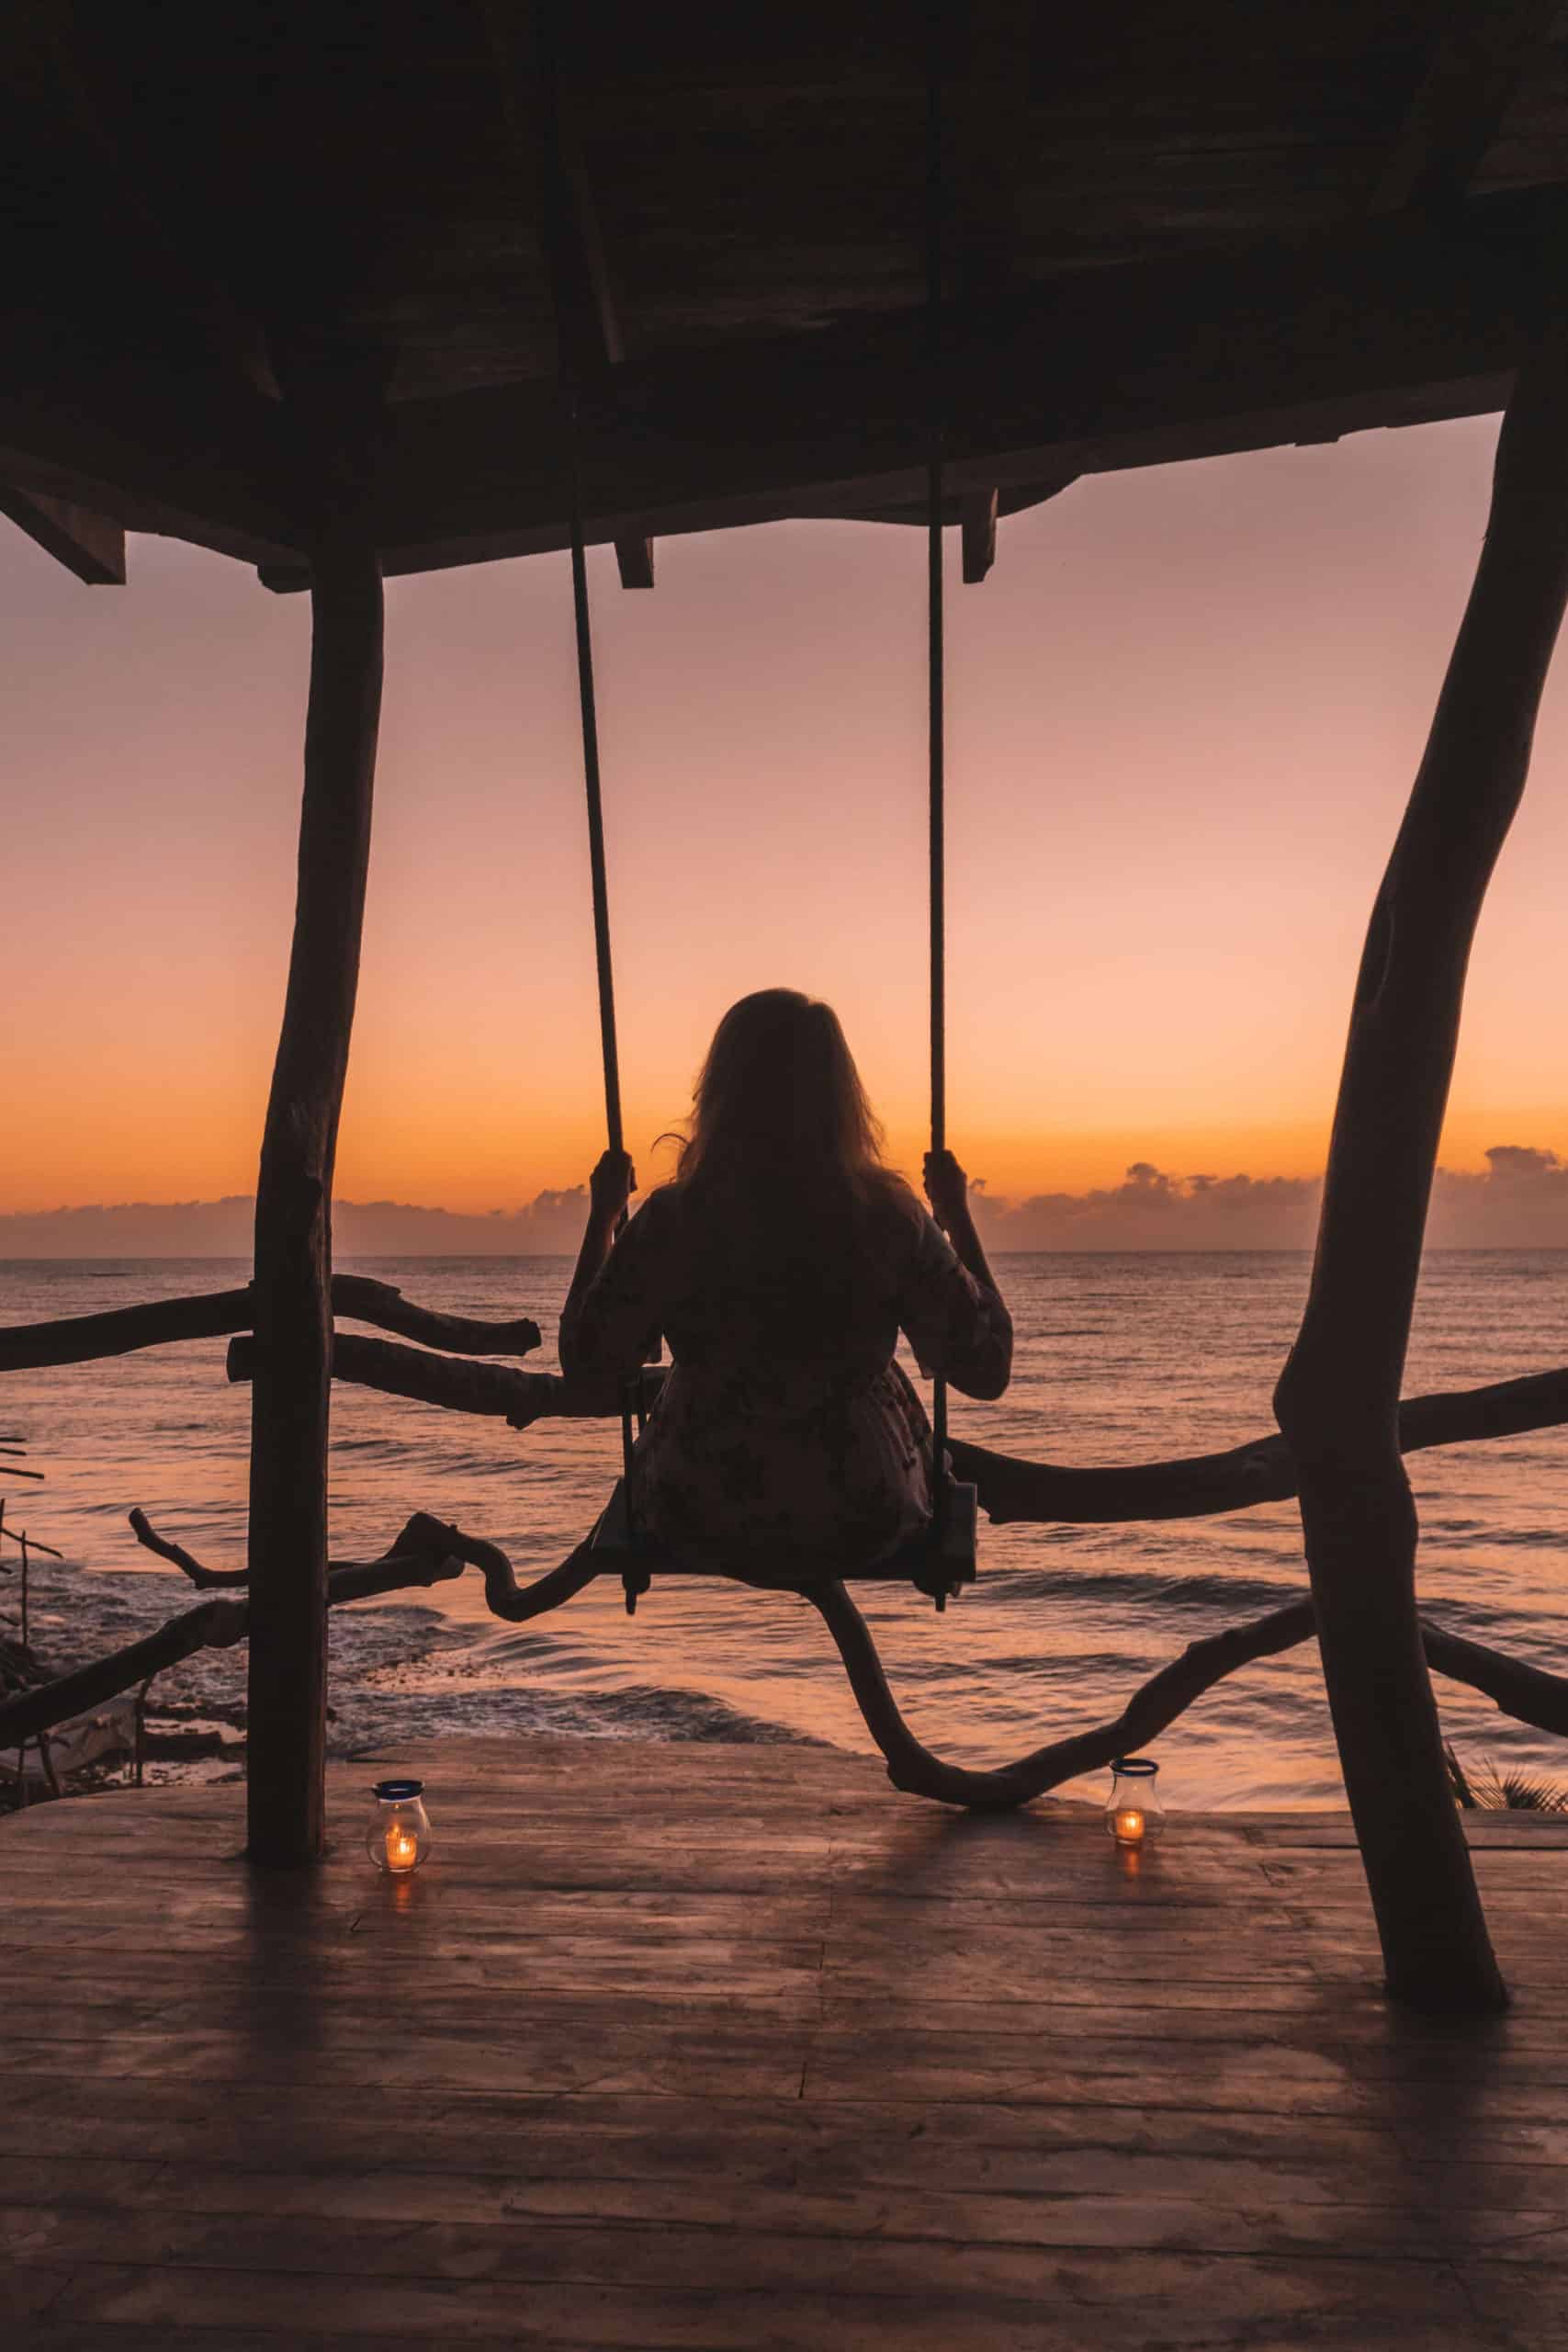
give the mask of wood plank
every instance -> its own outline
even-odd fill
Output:
[[[829,2153],[829,2164],[778,2163],[761,2165],[737,2130],[719,2144],[703,2143],[698,2165],[679,2145],[666,2163],[602,2146],[598,2169],[516,2166],[495,2157],[487,2170],[448,2154],[440,2168],[314,2164],[307,2167],[49,2154],[0,2158],[0,2235],[29,2253],[46,2242],[62,2260],[69,2240],[88,2259],[136,2233],[138,2213],[164,2211],[186,2222],[295,2217],[336,2225],[416,2211],[422,2222],[481,2231],[499,2225],[667,2227],[836,2239],[863,2236],[942,2244],[1255,2252],[1344,2251],[1444,2261],[1463,2248],[1517,2259],[1540,2239],[1542,2260],[1562,2267],[1568,2225],[1568,2166],[1419,2166],[1394,2160],[1345,2170],[1240,2149],[1208,2156],[1074,2147],[1011,2165],[1002,2178],[983,2149],[953,2177],[946,2149],[891,2161],[870,2136]],[[376,2267],[423,2267],[412,2247]]]
[[[1030,2296],[921,2293],[882,2296],[855,2291],[852,2278],[829,2290],[782,2289],[765,2301],[769,2346],[841,2347],[843,2352],[953,2352],[954,2346],[984,2346],[987,2352],[1082,2352],[1085,2341],[1147,2344],[1147,2313],[1158,2311],[1162,2346],[1213,2346],[1220,2326],[1236,2342],[1341,2341],[1374,2352],[1447,2352],[1476,2343],[1471,2306],[1443,2267],[1354,2261],[1280,2263],[1168,2256],[1080,2256],[1069,2263],[1037,2261]],[[51,2309],[51,2347],[70,2341],[53,2330],[75,2321],[121,2328],[229,2329],[238,2310],[255,2336],[305,2345],[347,2334],[357,2343],[500,2341],[518,2346],[689,2346],[725,2352],[756,2341],[759,2299],[746,2288],[653,2289],[595,2278],[584,2285],[537,2282],[521,2298],[514,2281],[447,2281],[243,2269],[154,2270],[100,2265],[83,2267]]]
[[[21,2298],[12,2345],[234,2346],[680,2345],[772,2344],[1146,2348],[1152,2311],[1168,2345],[1480,2346],[1473,2294],[1504,2310],[1503,2273],[1522,2282],[1512,2352],[1552,2342],[1543,2313],[1568,2286],[1568,1953],[1555,1927],[1562,1850],[1538,1825],[1486,1826],[1474,1847],[1502,1931],[1517,1922],[1518,2005],[1485,2031],[1439,2031],[1386,2007],[1342,1823],[1264,1816],[1188,1820],[1134,1875],[1121,1871],[1091,1810],[1013,1821],[951,1821],[887,1792],[872,1761],[818,1751],[584,1748],[563,1741],[430,1744],[398,1759],[441,1787],[438,1858],[402,1888],[370,1874],[355,1845],[367,1763],[329,1768],[333,1848],[304,1881],[238,1860],[240,1792],[213,1787],[51,1805],[0,1825],[8,2073],[0,2118],[0,2240]]]
[[[35,492],[29,492],[0,484],[0,511],[32,538],[41,548],[86,584],[124,584],[126,578],[126,538],[122,526],[81,505]]]
[[[1045,2194],[1108,2177],[1133,2159],[1168,2190],[1203,2179],[1216,2167],[1256,2165],[1272,2179],[1317,2184],[1329,2202],[1335,2187],[1393,2179],[1416,2163],[1388,2125],[1220,2109],[953,2105],[931,2109],[913,2100],[846,2104],[668,2097],[652,2103],[637,2093],[518,2094],[445,2092],[440,2101],[395,2083],[376,2083],[347,2103],[334,2091],[301,2088],[285,2111],[254,2084],[234,2086],[219,2103],[200,2085],[110,2079],[93,2088],[23,2074],[0,2121],[0,2143],[24,2168],[46,2145],[52,2160],[191,2164],[292,2178],[328,2173],[381,2177],[392,2200],[404,2173],[584,2185],[593,2194],[611,2183],[666,2180],[879,2185]],[[1517,2126],[1517,2155],[1466,2159],[1466,2193],[1479,2177],[1494,2187],[1476,2202],[1517,2202],[1517,2183],[1531,2177],[1561,2179],[1568,2164],[1568,2134],[1527,2124]],[[1538,2203],[1555,2209],[1556,2192],[1534,2191]]]
[[[761,2297],[795,2290],[878,2295],[953,2294],[972,2302],[1035,2292],[1045,2253],[1340,2257],[1448,2267],[1454,2256],[1532,2263],[1562,2273],[1568,2263],[1568,2222],[1556,2211],[1445,2209],[1440,2219],[1397,2198],[1353,2206],[1304,2203],[1256,2184],[1237,2203],[1234,2178],[1227,2195],[1202,2199],[1154,2194],[1022,2197],[949,2196],[933,2225],[922,2211],[934,2188],[829,2197],[712,2194],[701,2201],[641,2182],[584,2220],[508,2204],[496,2189],[490,2218],[416,2209],[415,2184],[379,2183],[380,2198],[347,2199],[340,2212],[298,2199],[264,2208],[181,2210],[161,2201],[0,2204],[0,2259],[65,2266],[111,2259],[160,2270],[276,2267],[291,2273],[418,2279],[485,2278],[525,2285],[605,2283],[677,2290],[695,2276]]]
[[[1559,0],[1460,0],[1450,7],[1426,68],[1375,181],[1368,208],[1376,213],[1403,208],[1450,206],[1464,195],[1497,130],[1520,78],[1538,57],[1560,12]]]

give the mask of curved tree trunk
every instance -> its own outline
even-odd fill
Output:
[[[1568,364],[1559,342],[1523,368],[1502,430],[1487,538],[1417,779],[1371,917],[1353,1006],[1329,1158],[1311,1290],[1300,1335],[1279,1385],[1275,1409],[1297,1465],[1303,1523],[1330,1709],[1393,1995],[1422,2008],[1483,2014],[1506,2000],[1450,1790],[1418,1623],[1415,1583],[1416,1513],[1399,1453],[1398,1402],[1432,1178],[1454,1057],[1468,958],[1486,885],[1522,792],[1538,706],[1568,592]]]
[[[296,922],[282,1029],[266,1118],[257,1190],[254,1297],[255,1355],[250,1489],[248,1849],[256,1861],[292,1866],[317,1859],[324,1842],[327,1558],[326,1475],[333,1329],[330,1220],[333,1164],[358,975],[382,673],[382,589],[378,554],[353,518],[342,515],[325,525],[313,556],[311,660]]]

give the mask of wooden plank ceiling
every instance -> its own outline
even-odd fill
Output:
[[[1558,0],[1315,0],[1289,11],[1241,0],[1127,0],[1118,10],[1068,11],[1026,0],[950,0],[944,17],[946,363],[933,388],[923,311],[925,15],[901,0],[804,0],[786,10],[573,2],[550,21],[519,0],[243,0],[143,13],[110,0],[17,0],[0,26],[0,228],[13,322],[0,392],[0,507],[86,579],[118,577],[117,529],[164,530],[257,563],[275,586],[299,584],[310,518],[281,379],[297,352],[324,345],[380,355],[389,384],[373,496],[388,569],[411,570],[559,547],[566,537],[571,406],[589,538],[615,543],[627,584],[650,585],[657,534],[803,513],[912,519],[939,403],[969,577],[982,577],[1002,517],[1088,471],[1492,408],[1558,284],[1568,243],[1568,46]]]

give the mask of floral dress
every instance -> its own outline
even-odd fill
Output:
[[[696,1562],[784,1576],[866,1565],[895,1549],[931,1518],[931,1430],[920,1401],[893,1356],[901,1328],[925,1373],[942,1373],[962,1391],[999,1396],[1010,1371],[1012,1324],[1002,1300],[966,1272],[935,1223],[911,1201],[876,1210],[863,1247],[832,1265],[789,1245],[749,1251],[705,1220],[677,1186],[655,1192],[625,1227],[599,1275],[561,1319],[577,1369],[626,1375],[667,1339],[674,1363],[635,1453],[630,1498],[635,1525],[662,1546]]]

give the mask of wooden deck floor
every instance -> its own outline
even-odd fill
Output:
[[[501,2345],[1115,2352],[1133,2346],[1530,2347],[1568,2345],[1568,1821],[1483,1820],[1477,1861],[1517,2005],[1502,2024],[1463,2033],[1423,2028],[1384,2008],[1356,1855],[1333,1818],[1175,1818],[1163,1848],[1131,1872],[1083,1814],[964,1820],[892,1795],[874,1765],[814,1750],[459,1741],[387,1760],[427,1777],[437,1852],[413,1883],[377,1879],[359,1847],[367,1767],[333,1770],[332,1861],[302,1880],[255,1874],[240,1860],[241,1791],[156,1792],[42,1807],[0,1826],[6,2070],[0,2120],[7,2351]]]

